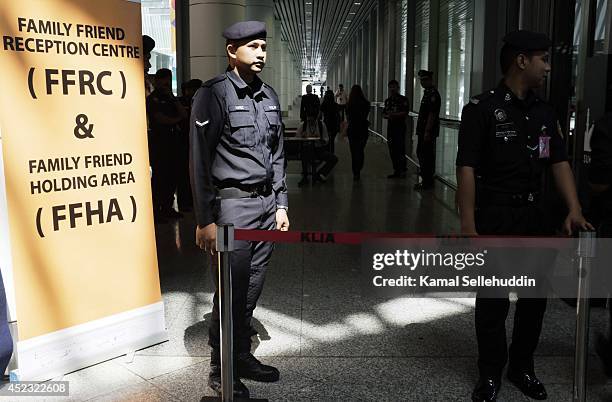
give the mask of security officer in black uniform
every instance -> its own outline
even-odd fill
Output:
[[[388,85],[389,97],[384,101],[383,118],[388,119],[387,137],[389,150],[393,168],[393,173],[387,177],[391,179],[398,178],[404,178],[406,174],[405,139],[406,137],[406,120],[409,110],[409,104],[408,99],[399,93],[399,83],[395,80],[391,80]]]
[[[588,172],[588,179],[591,190],[591,202],[589,210],[589,218],[596,227],[598,238],[612,239],[612,111],[608,111],[608,113],[594,124],[592,136],[590,141],[591,153],[591,161]],[[607,337],[601,336],[597,338],[596,349],[604,364],[605,373],[612,378],[612,307],[609,306],[609,324]],[[605,247],[598,247],[595,264],[595,268],[607,273],[610,262],[611,251]],[[606,279],[604,273],[604,283],[610,284]],[[609,240],[601,240],[607,242]]]
[[[152,170],[152,191],[155,223],[164,223],[166,218],[181,218],[182,214],[173,209],[174,196],[177,185],[179,137],[180,133],[180,123],[187,117],[187,113],[179,101],[172,92],[172,72],[168,69],[162,68],[155,73],[155,90],[146,98],[146,106],[150,127],[149,139],[150,159]]]
[[[204,83],[195,95],[192,108],[190,142],[190,165],[196,222],[196,243],[201,248],[215,255],[216,223],[231,223],[241,229],[289,230],[289,221],[287,215],[288,202],[283,144],[283,135],[279,102],[276,92],[256,76],[262,71],[266,60],[266,30],[264,22],[248,21],[236,23],[224,31],[229,66],[226,72]],[[235,241],[235,250],[231,254],[234,341],[236,376],[233,393],[240,397],[248,397],[248,390],[238,377],[267,382],[277,381],[280,375],[276,368],[262,364],[250,353],[251,317],[262,288],[266,270],[274,245],[268,242]],[[218,393],[221,387],[220,370],[219,307],[215,293],[209,340],[212,349],[209,385]]]
[[[504,78],[497,88],[475,97],[463,108],[457,157],[458,201],[462,233],[469,235],[551,235],[553,228],[547,227],[545,213],[550,208],[540,202],[541,181],[545,169],[550,168],[558,188],[568,207],[568,214],[563,226],[565,232],[570,235],[573,229],[592,229],[583,216],[577,197],[572,171],[567,161],[562,135],[552,107],[537,97],[532,90],[542,86],[550,70],[548,47],[552,45],[546,35],[527,31],[516,31],[506,35],[500,58]],[[535,376],[533,357],[541,331],[546,299],[519,298],[516,307],[511,347],[507,352],[505,323],[509,306],[509,298],[485,298],[485,289],[479,289],[476,301],[475,322],[478,346],[480,379],[472,395],[472,401],[495,401],[500,387],[502,372],[509,356],[508,378],[526,395],[535,399],[547,399],[546,389]]]
[[[433,82],[433,72],[421,69],[418,73],[421,85],[425,89],[419,110],[416,132],[418,138],[417,151],[420,167],[421,182],[416,184],[414,188],[417,190],[424,190],[432,188],[434,184],[435,163],[436,139],[439,134],[439,116],[441,105],[441,97]]]

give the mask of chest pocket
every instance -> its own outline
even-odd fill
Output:
[[[247,106],[237,105],[229,105],[229,114],[230,137],[235,145],[239,147],[254,147],[256,142],[255,123],[253,114]]]
[[[508,122],[502,124],[496,123],[494,137],[492,137],[494,153],[493,159],[497,165],[498,164],[504,165],[508,164],[512,165],[519,161],[524,159],[526,155],[526,150],[524,140],[521,136],[521,134],[513,122]]]
[[[264,110],[267,122],[268,130],[268,144],[271,148],[275,147],[279,140],[278,134],[281,121],[279,113],[280,113],[279,106],[277,105],[265,105]]]

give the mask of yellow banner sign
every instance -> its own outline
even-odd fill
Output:
[[[92,1],[88,0],[3,0],[0,6],[0,122],[17,318],[20,341],[153,304],[161,301],[151,204],[150,176],[147,147],[140,4],[123,0]]]

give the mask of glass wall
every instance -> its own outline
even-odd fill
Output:
[[[429,48],[429,38],[430,4],[429,0],[417,0],[416,6],[415,19],[414,66],[414,88],[412,101],[411,103],[413,110],[418,111],[418,105],[420,105],[421,99],[423,94],[423,90],[419,84],[417,72],[422,69],[428,69],[429,57],[428,58]]]
[[[471,69],[473,34],[474,0],[441,0],[440,4],[439,37],[439,45],[438,88],[442,97],[441,117],[458,120],[463,107],[469,100],[470,77]]]
[[[152,66],[148,73],[153,74],[158,70],[162,68],[167,68],[171,70],[173,74],[173,90],[177,91],[176,62],[176,41],[175,0],[141,0],[142,18],[142,32],[155,40],[156,44],[151,56],[150,62]]]
[[[401,0],[401,6],[399,16],[400,19],[398,25],[400,32],[399,52],[400,56],[399,61],[399,68],[400,94],[405,95],[406,82],[407,70],[406,72],[407,56],[407,36],[408,0]]]

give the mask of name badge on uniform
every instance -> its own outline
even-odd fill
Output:
[[[541,159],[550,157],[550,141],[551,137],[547,134],[547,130],[546,126],[542,126],[542,132],[540,136],[539,137],[539,158]]]

